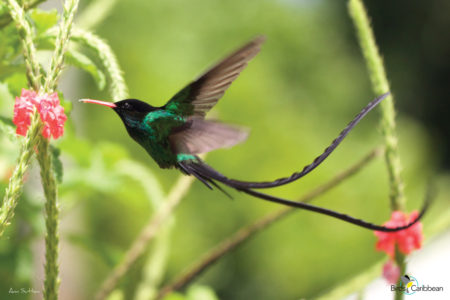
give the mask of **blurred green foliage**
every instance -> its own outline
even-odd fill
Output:
[[[373,98],[363,60],[354,42],[345,37],[351,25],[339,12],[338,5],[331,1],[200,1],[131,1],[118,2],[103,22],[98,23],[95,31],[109,42],[119,60],[132,97],[146,101],[155,106],[164,104],[170,97],[219,59],[254,36],[264,34],[267,40],[261,52],[230,88],[210,116],[252,128],[250,139],[232,149],[215,151],[208,156],[207,162],[231,178],[254,180],[275,179],[299,170],[323,150],[354,115]],[[73,106],[63,139],[55,143],[54,155],[62,182],[59,188],[62,216],[61,247],[62,299],[90,299],[107,275],[122,257],[158,205],[154,200],[169,190],[178,174],[177,170],[160,170],[147,154],[131,140],[116,115],[106,108],[79,104],[78,98],[111,99],[105,88],[105,75],[92,53],[74,45],[69,49],[67,62],[87,72],[68,72],[59,87]],[[198,279],[199,286],[194,285],[183,294],[173,294],[166,299],[288,299],[314,297],[380,261],[385,256],[374,251],[375,236],[370,232],[323,216],[299,212],[280,222],[225,257]],[[210,248],[238,229],[278,207],[232,191],[232,202],[218,191],[212,191],[195,182],[167,230],[167,256],[163,258],[161,280],[165,282]],[[39,176],[31,171],[13,223],[0,241],[0,298],[11,288],[21,288],[40,284],[42,268],[37,250],[43,236],[42,197],[35,183]],[[439,186],[439,199],[424,221],[424,228],[448,209],[449,177],[442,174],[433,174],[439,159],[432,154],[436,143],[420,122],[400,112],[397,119],[409,210],[420,207],[428,176],[434,175]],[[4,191],[10,170],[14,165],[19,145],[11,133],[10,120],[14,98],[26,84],[18,37],[12,24],[0,30],[0,144],[0,188]],[[380,158],[358,175],[319,199],[317,204],[378,223],[389,219],[388,185],[384,162]],[[292,200],[330,178],[382,142],[375,111],[361,123],[324,165],[299,182],[278,188],[274,193]],[[110,299],[131,299],[138,294],[139,284],[158,244],[150,246],[148,257],[141,258],[121,283],[122,290],[114,292]],[[29,15],[36,25],[38,43],[42,61],[53,40],[45,31],[57,23],[57,12],[34,10]],[[388,74],[396,65],[387,65]],[[28,295],[19,295],[16,299],[26,299]],[[76,278],[75,283],[65,279]]]

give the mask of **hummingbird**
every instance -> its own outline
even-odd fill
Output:
[[[379,104],[389,93],[385,93],[372,101],[357,114],[323,152],[299,172],[295,172],[291,176],[265,182],[244,181],[228,178],[204,162],[198,155],[220,148],[229,148],[245,140],[248,136],[248,130],[238,126],[227,124],[214,120],[205,119],[206,113],[217,104],[231,84],[247,66],[250,60],[258,54],[266,37],[258,36],[218,63],[178,92],[164,106],[156,107],[137,99],[126,99],[116,102],[111,102],[89,99],[81,99],[82,102],[97,104],[112,108],[121,119],[130,137],[146,150],[160,168],[177,168],[184,174],[194,176],[210,189],[216,188],[229,195],[218,183],[223,184],[234,189],[264,200],[313,211],[340,219],[368,229],[383,231],[399,231],[410,227],[420,219],[425,210],[420,214],[418,218],[405,226],[392,228],[376,225],[327,209],[304,203],[292,201],[265,194],[254,190],[277,187],[297,180],[309,173],[323,162],[334,150],[365,115]]]

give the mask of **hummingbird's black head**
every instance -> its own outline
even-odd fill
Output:
[[[128,117],[126,116],[133,117],[141,116],[145,117],[148,113],[157,109],[157,108],[150,105],[145,102],[135,99],[126,99],[114,103],[115,107],[113,107],[114,110],[121,116]]]
[[[142,101],[135,99],[126,99],[114,103],[116,107],[112,107],[114,111],[118,114],[124,123],[126,127],[131,127],[131,128],[135,127],[138,123],[142,122],[147,114],[152,111],[156,110],[157,108],[150,105]]]
[[[135,99],[127,99],[116,102],[115,103],[96,100],[88,99],[84,99],[80,100],[81,102],[97,104],[109,107],[113,109],[120,117],[128,130],[139,126],[139,123],[143,121],[146,115],[150,112],[159,109],[156,107],[154,107],[142,101]]]

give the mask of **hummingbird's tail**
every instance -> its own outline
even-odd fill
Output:
[[[419,221],[426,211],[431,200],[431,196],[427,196],[423,207],[417,218],[405,226],[391,228],[381,225],[377,225],[334,211],[301,202],[297,202],[262,193],[254,190],[255,189],[277,187],[294,181],[304,176],[310,172],[323,162],[328,157],[347,135],[352,129],[365,115],[382,101],[389,93],[386,93],[369,103],[347,126],[323,153],[316,158],[312,163],[304,167],[302,171],[294,173],[290,177],[282,178],[268,182],[256,182],[242,181],[228,178],[205,163],[200,158],[185,160],[178,162],[178,168],[188,175],[194,176],[211,189],[215,186],[230,197],[232,197],[221,188],[218,183],[222,184],[260,199],[288,206],[307,210],[333,217],[358,226],[372,230],[387,232],[393,232],[407,229]]]
[[[235,189],[260,199],[288,206],[311,211],[333,217],[358,226],[372,230],[386,232],[394,232],[406,229],[412,226],[420,220],[425,213],[431,201],[432,196],[428,193],[423,206],[417,218],[404,226],[392,228],[367,222],[363,220],[352,217],[342,213],[305,203],[301,202],[297,202],[277,197],[259,192],[235,183],[236,181],[229,179],[214,169],[198,158],[197,160],[187,160],[179,162],[178,165],[181,170],[188,175],[193,175],[211,189],[213,185],[229,196],[216,182],[218,182]]]
[[[331,144],[324,151],[324,152],[314,159],[312,163],[304,167],[302,171],[293,173],[291,176],[277,179],[273,181],[260,182],[244,181],[226,178],[226,177],[222,175],[223,178],[225,178],[228,184],[226,185],[231,185],[235,188],[244,189],[255,189],[270,188],[279,186],[284,185],[299,179],[303,177],[309,173],[322,163],[335,149],[342,141],[348,134],[359,122],[363,118],[386,97],[390,94],[386,93],[371,101],[368,105],[362,109],[358,115],[343,129],[337,138],[333,140]]]

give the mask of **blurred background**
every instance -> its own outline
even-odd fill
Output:
[[[360,109],[375,97],[347,10],[346,1],[315,0],[239,1],[161,1],[99,1],[93,10],[90,1],[81,1],[76,25],[90,29],[110,43],[123,70],[131,97],[146,101],[155,106],[162,105],[184,86],[226,55],[255,36],[262,34],[268,38],[260,51],[209,115],[213,118],[252,128],[247,142],[229,149],[213,151],[205,161],[228,177],[247,180],[269,180],[288,175],[309,163],[331,142]],[[60,86],[65,98],[74,103],[64,138],[55,144],[61,149],[64,175],[60,190],[61,214],[61,299],[90,299],[109,272],[116,265],[152,215],[154,207],[147,193],[155,187],[144,180],[154,175],[166,194],[180,174],[175,170],[160,170],[146,152],[130,139],[118,117],[108,108],[79,104],[79,98],[112,99],[106,90],[100,91],[92,78],[84,72],[68,67]],[[450,125],[448,93],[450,40],[450,2],[433,0],[427,2],[393,1],[365,1],[385,64],[398,110],[397,122],[408,212],[421,207],[428,178],[433,178],[438,190],[437,201],[423,221],[426,237],[424,248],[431,247],[434,239],[448,232],[450,183],[449,170]],[[280,221],[225,257],[198,278],[195,283],[210,287],[219,299],[286,299],[315,298],[385,259],[385,255],[375,251],[375,236],[370,231],[313,213],[299,211]],[[171,221],[169,235],[160,243],[166,248],[159,259],[164,266],[160,279],[165,283],[205,252],[243,226],[281,207],[232,191],[233,201],[195,181]],[[43,243],[42,193],[39,189],[39,175],[36,171],[29,174],[26,191],[20,202],[6,241],[0,239],[0,291],[7,291],[11,287],[33,286],[41,291]],[[378,158],[355,176],[316,200],[315,204],[380,224],[390,218],[388,180],[383,158]],[[323,165],[302,180],[272,191],[274,195],[295,199],[351,165],[383,142],[379,124],[379,109],[367,116]],[[136,264],[120,285],[126,299],[133,299],[148,262],[147,256]],[[17,151],[12,142],[5,142],[0,154],[5,161],[13,163]],[[52,1],[42,4],[43,9],[58,8],[61,3]],[[11,113],[12,102],[1,106],[3,116]]]

